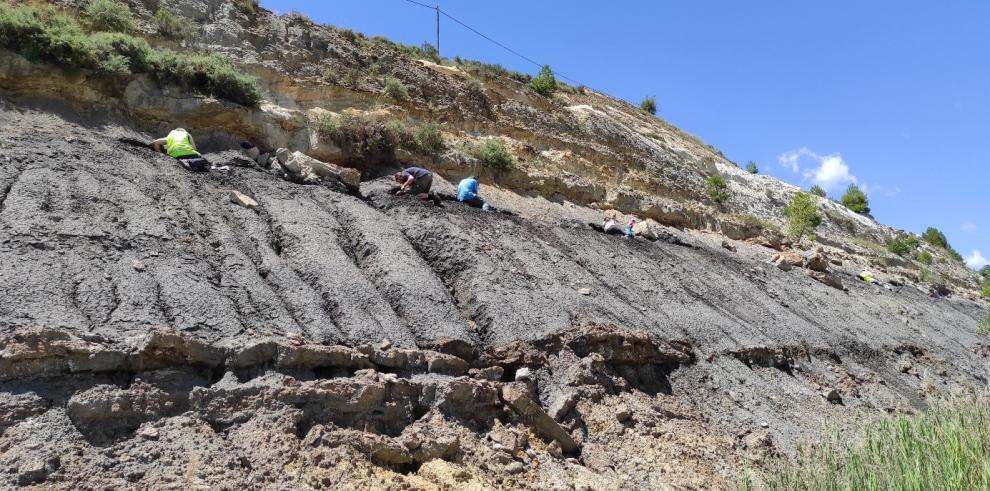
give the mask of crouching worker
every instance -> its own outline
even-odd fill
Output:
[[[477,179],[474,175],[462,180],[458,185],[458,193],[457,197],[458,201],[476,208],[481,208],[486,211],[491,209],[490,205],[478,196],[478,190],[479,184]]]
[[[636,219],[630,219],[626,226],[623,230],[623,232],[626,238],[634,238],[635,234],[634,228],[637,222]]]
[[[205,172],[210,170],[211,164],[197,151],[195,143],[191,135],[184,128],[176,128],[169,133],[167,137],[154,140],[151,145],[158,151],[162,151],[171,157],[176,159],[188,170],[199,172]]]
[[[412,194],[417,196],[422,199],[428,199],[432,183],[433,177],[431,172],[422,168],[413,166],[407,168],[400,172],[394,173],[394,180],[401,185],[396,193],[397,195],[408,194]]]

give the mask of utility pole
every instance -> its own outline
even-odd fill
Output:
[[[437,0],[436,5],[436,41],[437,55],[440,56],[440,15],[439,0]]]

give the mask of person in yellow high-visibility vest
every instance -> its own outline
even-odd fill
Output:
[[[203,158],[198,151],[192,136],[184,128],[175,128],[164,138],[155,139],[151,144],[157,151],[161,151],[176,159],[187,169],[193,171],[205,172],[210,170],[211,166],[210,162]]]

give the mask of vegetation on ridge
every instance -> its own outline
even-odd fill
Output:
[[[655,97],[651,96],[647,96],[640,104],[640,109],[652,115],[656,115],[657,107]]]
[[[530,81],[530,86],[538,93],[546,97],[550,96],[558,89],[558,85],[553,73],[549,65],[544,65],[537,76]]]
[[[943,250],[951,257],[958,262],[962,262],[963,260],[962,256],[950,245],[945,235],[938,229],[930,226],[922,235],[922,239],[933,246]]]
[[[855,184],[850,184],[841,199],[841,203],[848,208],[853,211],[860,214],[870,214],[869,200],[865,192],[864,192]]]
[[[170,50],[153,48],[142,38],[119,32],[86,32],[75,18],[49,7],[35,7],[27,5],[12,5],[5,1],[0,1],[0,47],[19,53],[29,59],[51,63],[66,69],[83,69],[107,77],[116,77],[139,73],[148,73],[159,82],[176,84],[194,92],[229,100],[247,106],[256,105],[261,99],[261,89],[256,79],[241,72],[226,58],[216,55],[185,55]],[[120,3],[120,8],[126,10],[126,6]]]

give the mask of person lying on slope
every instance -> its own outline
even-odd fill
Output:
[[[166,137],[157,139],[151,142],[156,151],[162,152],[163,151],[171,157],[177,159],[183,167],[189,170],[197,172],[205,172],[210,170],[211,166],[210,162],[203,158],[197,150],[195,143],[191,135],[184,128],[176,128],[169,133]]]

